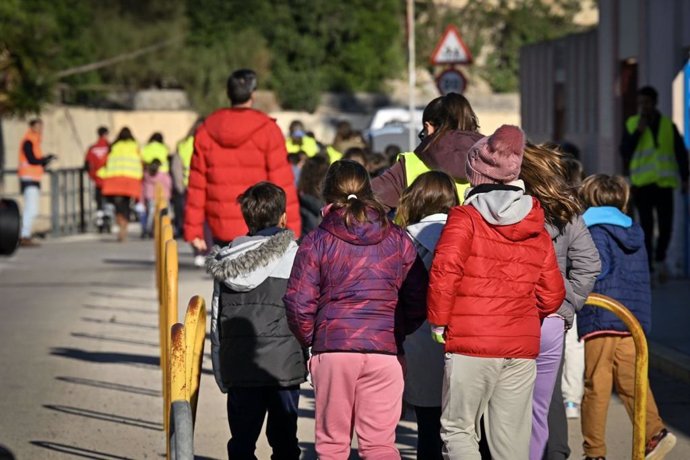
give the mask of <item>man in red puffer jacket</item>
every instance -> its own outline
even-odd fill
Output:
[[[203,235],[204,222],[208,223],[215,243],[224,246],[238,236],[246,235],[248,231],[236,198],[247,188],[261,181],[271,182],[285,190],[287,201],[287,225],[298,237],[301,232],[299,208],[292,170],[287,160],[287,154],[282,134],[274,119],[253,108],[253,93],[257,85],[255,71],[243,69],[232,73],[227,82],[227,91],[232,107],[217,110],[206,119],[195,133],[194,152],[191,162],[184,225],[184,237],[199,251],[207,250]]]

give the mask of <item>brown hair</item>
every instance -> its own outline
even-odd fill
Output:
[[[255,235],[258,231],[278,225],[282,216],[286,211],[286,194],[282,188],[270,182],[260,182],[248,188],[248,189],[237,198],[243,217],[251,235]]]
[[[443,102],[447,107],[448,111],[452,114],[457,121],[457,129],[464,131],[478,132],[479,128],[478,119],[469,102],[464,96],[457,93],[449,93],[443,97]]]
[[[436,213],[448,213],[451,208],[459,205],[459,201],[456,186],[452,178],[447,174],[441,171],[430,171],[417,177],[410,186],[403,191],[395,220],[403,227],[420,222],[423,218]]]
[[[377,216],[377,221],[386,226],[388,222],[385,209],[374,197],[369,178],[369,174],[361,164],[351,160],[341,160],[332,164],[327,171],[323,187],[323,199],[335,208],[345,210],[344,218],[346,224],[349,228],[355,220],[361,223],[369,221],[368,211],[374,211]]]
[[[527,193],[537,198],[540,202],[545,212],[545,220],[562,232],[566,225],[575,217],[582,212],[582,206],[577,197],[570,189],[565,179],[567,172],[562,161],[562,154],[543,145],[535,145],[527,142],[524,153],[520,176],[525,183]]]
[[[613,206],[626,213],[630,194],[630,187],[622,176],[616,175],[611,176],[604,174],[596,174],[585,178],[580,189],[580,196],[587,207],[606,206]]]
[[[301,170],[297,186],[297,190],[302,194],[310,195],[319,198],[321,197],[321,188],[330,163],[329,159],[326,155],[318,154],[312,157],[307,158]]]

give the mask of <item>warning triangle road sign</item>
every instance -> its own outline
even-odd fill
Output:
[[[441,39],[437,44],[431,56],[431,63],[434,65],[457,64],[471,64],[473,60],[470,50],[462,39],[458,29],[451,23],[446,29]]]

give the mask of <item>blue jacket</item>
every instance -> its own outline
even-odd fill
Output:
[[[601,272],[594,285],[593,293],[603,294],[617,300],[630,310],[640,323],[645,333],[648,334],[651,328],[651,289],[647,255],[644,243],[644,233],[640,226],[617,208],[605,206],[588,208],[583,217],[599,253],[601,264]],[[580,338],[606,332],[625,333],[629,330],[616,315],[599,307],[586,305],[579,313],[577,318],[578,334]]]

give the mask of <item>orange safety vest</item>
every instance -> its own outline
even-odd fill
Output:
[[[19,147],[19,160],[18,175],[20,179],[33,180],[31,181],[40,182],[44,171],[43,165],[35,165],[29,164],[24,152],[23,147],[26,141],[29,141],[32,145],[32,149],[35,157],[38,159],[42,159],[41,138],[39,134],[29,129],[23,137]]]

